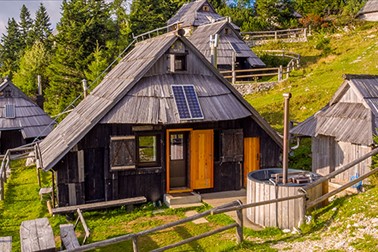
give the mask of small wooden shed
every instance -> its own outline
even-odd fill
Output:
[[[370,21],[378,21],[378,0],[368,0],[364,6],[362,8],[357,14],[356,17],[363,20]]]
[[[53,120],[36,104],[9,80],[5,79],[0,85],[0,153],[4,154],[7,149],[14,148],[33,141],[37,137],[43,138],[51,132],[54,125]]]
[[[328,105],[291,130],[290,133],[301,136],[307,136],[312,138],[312,171],[322,175],[326,175],[333,171],[371,151],[374,144],[374,137],[378,134],[377,130],[378,126],[378,75],[344,75],[344,82],[334,95]],[[353,176],[360,176],[370,171],[371,161],[371,157],[352,168],[336,177],[334,182],[344,183],[349,182]]]
[[[196,191],[205,192],[236,190],[244,186],[244,180],[249,171],[278,165],[282,146],[282,139],[267,123],[218,72],[186,38],[173,32],[139,42],[104,79],[40,144],[43,169],[56,171],[59,206],[73,205],[99,201],[107,201],[142,196],[151,201],[161,200],[164,194]]]
[[[218,69],[223,70],[231,70],[234,59],[235,61],[235,69],[246,69],[262,67],[266,66],[264,62],[254,53],[242,39],[238,32],[233,27],[231,23],[227,20],[224,20],[216,22],[202,25],[196,28],[188,38],[199,51],[211,62],[211,49],[209,45],[209,35],[218,35],[217,62]],[[234,54],[236,58],[232,58]]]

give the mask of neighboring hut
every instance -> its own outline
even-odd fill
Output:
[[[185,29],[187,35],[197,27],[202,25],[207,24],[226,19],[218,14],[216,12],[212,5],[206,0],[198,0],[196,1],[192,1],[183,5],[174,16],[167,21],[167,25],[170,26],[179,23],[181,28]],[[235,30],[240,31],[239,27],[232,23],[231,24]],[[176,27],[172,27],[172,29],[176,29]]]
[[[160,200],[165,193],[190,192],[194,191],[207,192],[237,190],[241,188],[248,172],[260,168],[277,167],[282,147],[281,138],[267,123],[218,72],[186,38],[171,32],[160,36],[139,42],[104,79],[40,144],[42,158],[43,170],[48,171],[53,169],[57,174],[58,205],[62,206],[143,196],[152,201]]]
[[[0,85],[0,153],[4,154],[8,149],[20,146],[33,141],[37,137],[43,138],[50,133],[54,125],[53,120],[37,105],[9,80],[5,79]]]
[[[301,136],[308,136],[312,138],[312,171],[322,175],[326,175],[333,171],[371,151],[374,144],[374,136],[378,134],[377,130],[378,124],[378,76],[374,75],[345,75],[343,84],[334,95],[328,105],[290,131],[293,134]],[[351,180],[353,176],[360,176],[370,171],[371,161],[371,157],[355,166],[351,169],[339,175],[335,178],[335,182],[345,183]]]
[[[238,32],[236,31],[228,20],[226,20],[199,26],[188,38],[205,57],[211,62],[211,49],[209,45],[209,35],[218,35],[217,60],[217,65],[220,70],[231,70],[234,59],[235,61],[235,69],[247,69],[252,68],[265,67],[265,65],[248,46],[242,39]],[[235,59],[232,58],[235,54]]]
[[[357,14],[356,17],[363,20],[370,21],[378,21],[378,0],[368,0],[364,6],[362,8]]]

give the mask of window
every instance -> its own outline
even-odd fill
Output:
[[[230,33],[229,28],[225,28],[224,33],[225,35],[229,35]]]
[[[205,12],[209,12],[210,11],[210,7],[207,5],[203,5],[202,10]]]
[[[135,158],[136,154],[135,147],[135,137],[133,136],[118,136],[116,137],[111,137],[110,146],[110,152],[111,170],[131,169],[135,168],[136,159]]]
[[[171,54],[169,55],[170,59],[169,70],[171,72],[182,71],[186,71],[187,69],[186,58],[186,54]]]
[[[15,105],[13,104],[6,104],[4,110],[5,118],[11,119],[15,118],[16,114],[15,116]]]
[[[159,146],[160,140],[160,135],[155,134],[153,135],[138,135],[137,138],[137,163],[138,167],[155,166],[160,166],[160,150]]]
[[[121,170],[155,166],[160,166],[160,135],[156,134],[140,134],[136,136],[119,136],[111,137],[110,146],[110,154],[111,170]]]

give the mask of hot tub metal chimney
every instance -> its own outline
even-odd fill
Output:
[[[288,179],[288,164],[289,144],[289,101],[291,97],[291,93],[285,93],[283,94],[284,100],[284,130],[283,149],[283,184],[286,184]]]

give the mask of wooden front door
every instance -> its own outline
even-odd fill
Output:
[[[190,151],[191,159],[191,189],[201,189],[212,188],[214,185],[214,160],[213,156],[214,152],[214,134],[213,130],[196,130],[192,131],[191,140],[191,153]]]
[[[260,138],[258,137],[249,137],[244,139],[244,186],[248,185],[247,184],[247,179],[248,173],[260,169]]]
[[[189,188],[188,171],[189,164],[188,159],[188,154],[189,132],[187,131],[180,131],[176,132],[170,132],[169,135],[169,161],[168,159],[169,165],[169,191],[180,190],[186,190]]]
[[[214,135],[213,130],[198,130],[184,129],[182,130],[167,130],[167,192],[180,192],[191,191],[198,189],[212,188],[214,183],[213,159],[214,151]]]

